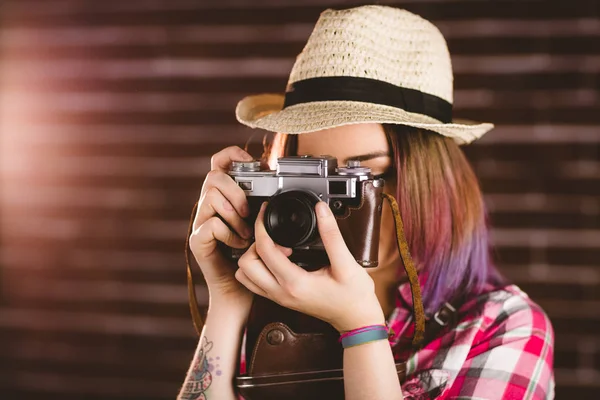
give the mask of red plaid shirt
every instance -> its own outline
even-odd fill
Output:
[[[388,325],[396,333],[389,339],[397,362],[407,361],[407,378],[402,387],[404,399],[550,399],[554,398],[553,357],[554,334],[550,321],[541,308],[529,299],[527,295],[514,285],[498,290],[491,289],[484,294],[468,298],[458,310],[458,323],[444,330],[433,340],[415,353],[409,343],[415,328],[412,319],[412,299],[409,284],[400,285],[395,308],[388,320]],[[241,373],[245,373],[245,358],[242,351]]]
[[[397,362],[407,361],[407,379],[402,386],[405,399],[550,399],[554,397],[553,361],[554,334],[550,321],[541,308],[516,286],[512,285],[499,290],[489,290],[484,294],[468,298],[458,311],[458,323],[441,332],[437,337],[415,353],[407,346],[398,346],[401,337],[403,344],[410,339],[414,330],[411,310],[412,300],[409,284],[403,284],[399,288],[396,307],[388,321],[395,334],[390,340],[393,347],[394,356]]]

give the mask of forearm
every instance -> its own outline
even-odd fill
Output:
[[[204,328],[193,360],[178,398],[180,400],[206,400],[215,399],[232,400],[237,399],[233,386],[233,380],[235,376],[241,341],[247,316],[247,310],[241,310],[234,304],[221,302],[209,308]]]
[[[344,359],[343,363],[344,375],[345,400],[377,400],[381,399],[390,400],[390,399],[399,400],[403,398],[394,360],[390,345],[386,339],[373,342],[344,349]]]
[[[392,351],[388,340],[384,339],[348,347],[344,350],[343,363],[345,400],[399,400],[403,398]],[[385,318],[379,302],[373,294],[372,298],[367,297],[363,300],[361,309],[356,309],[348,318],[343,327],[336,328],[341,332],[372,325],[381,325],[385,324]]]

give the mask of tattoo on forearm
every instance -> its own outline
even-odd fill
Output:
[[[208,356],[209,351],[213,348],[213,342],[208,341],[205,336],[203,337],[197,356],[194,360],[187,379],[182,390],[180,397],[181,400],[207,400],[206,392],[212,382],[213,376],[213,372],[216,376],[220,376],[222,372],[219,368],[218,362],[220,357],[213,358]]]

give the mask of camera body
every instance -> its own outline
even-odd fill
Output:
[[[316,215],[314,208],[318,201],[323,201],[328,204],[334,215],[346,244],[358,263],[364,267],[375,267],[378,263],[377,255],[378,251],[382,204],[382,192],[384,183],[382,179],[374,179],[369,168],[360,166],[360,161],[350,160],[346,167],[338,167],[336,158],[329,156],[290,156],[279,158],[276,170],[261,170],[259,161],[245,162],[233,162],[229,174],[244,191],[249,204],[250,214],[246,221],[253,226],[262,203],[268,201],[264,216],[264,222],[267,232],[276,243],[293,249],[291,261],[308,270],[314,270],[330,264],[318,232]],[[228,248],[227,254],[233,259],[238,259],[246,250]]]

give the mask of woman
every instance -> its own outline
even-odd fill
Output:
[[[381,6],[364,6],[341,11],[327,10],[322,15],[292,70],[285,96],[268,94],[248,97],[240,102],[236,111],[239,122],[278,133],[266,155],[271,162],[283,154],[334,155],[340,163],[356,158],[386,181],[385,191],[397,199],[410,251],[419,275],[425,311],[430,319],[447,304],[458,305],[456,325],[446,327],[416,352],[407,342],[414,330],[411,294],[396,243],[396,234],[390,208],[383,208],[378,268],[364,269],[352,257],[325,202],[320,202],[315,208],[319,230],[332,266],[310,273],[287,260],[292,250],[276,245],[261,224],[264,204],[253,228],[242,219],[249,214],[245,194],[226,173],[232,161],[251,160],[251,156],[235,146],[214,154],[203,188],[189,244],[205,277],[210,293],[210,305],[199,348],[181,393],[180,399],[236,399],[232,382],[246,318],[254,295],[264,296],[284,306],[324,320],[340,332],[363,334],[365,327],[389,326],[394,333],[390,340],[358,340],[358,345],[345,347],[343,372],[346,399],[452,398],[553,398],[554,386],[552,369],[553,331],[544,312],[515,286],[504,283],[489,257],[485,209],[476,178],[458,145],[471,142],[491,129],[492,125],[452,120],[452,71],[445,41],[434,25],[404,10]],[[240,249],[252,244],[235,267],[218,252],[217,241]],[[401,385],[396,374],[395,361],[408,359],[407,380]]]

